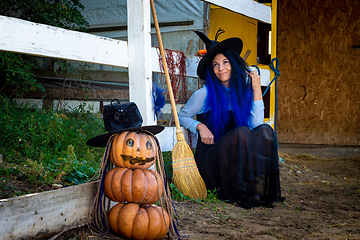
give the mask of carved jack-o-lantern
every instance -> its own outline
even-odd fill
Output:
[[[145,133],[141,132],[132,132],[126,131],[115,136],[112,143],[112,147],[110,155],[110,159],[113,164],[119,167],[134,169],[140,168],[141,169],[146,169],[150,167],[154,164],[157,152],[155,148],[155,142],[153,138],[149,135]]]

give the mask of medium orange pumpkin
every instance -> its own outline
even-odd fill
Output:
[[[110,154],[110,159],[113,164],[119,167],[123,167],[133,169],[139,168],[142,169],[146,169],[150,167],[154,164],[156,155],[155,142],[151,136],[145,133],[141,132],[133,132],[125,131],[115,136],[112,143],[112,148]]]
[[[158,206],[154,205],[145,205],[140,207],[137,203],[119,203],[110,210],[108,216],[108,220],[110,229],[116,234],[131,239],[139,240],[162,239],[168,231],[170,220],[168,213],[162,208]]]
[[[132,169],[116,167],[106,172],[104,183],[104,194],[110,199],[116,202],[121,202],[125,201],[143,204],[147,204],[154,203],[158,201],[163,192],[163,182],[156,171],[151,170],[139,169],[132,170]]]

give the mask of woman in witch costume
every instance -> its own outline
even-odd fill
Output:
[[[244,208],[249,208],[259,206],[269,206],[272,202],[280,200],[281,193],[280,188],[278,157],[276,138],[272,127],[264,123],[264,105],[262,97],[260,78],[256,71],[250,71],[248,66],[240,56],[243,44],[240,38],[230,38],[220,42],[216,41],[222,30],[216,34],[215,42],[209,39],[201,32],[195,32],[205,43],[207,51],[199,63],[197,70],[198,76],[205,81],[205,86],[194,93],[179,114],[179,119],[181,126],[199,135],[195,155],[195,159],[201,175],[208,189],[216,190],[219,198],[233,202]],[[196,115],[196,120],[192,118]]]

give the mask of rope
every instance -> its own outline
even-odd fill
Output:
[[[264,96],[270,87],[273,82],[275,81],[275,95],[277,99],[277,75],[278,76],[280,76],[280,73],[278,69],[279,65],[279,60],[277,58],[273,58],[270,63],[269,66],[272,71],[274,71],[275,75],[274,77],[267,87],[263,94],[263,96]],[[275,68],[273,63],[274,61],[278,61],[276,63],[276,68]],[[277,101],[276,99],[276,104],[277,102]],[[276,112],[275,113],[276,115]]]
[[[97,193],[95,197],[93,205],[92,210],[90,213],[91,222],[89,223],[89,227],[94,230],[101,233],[104,237],[109,231],[109,228],[107,218],[107,213],[105,209],[104,181],[106,172],[108,170],[110,161],[109,162],[109,158],[111,147],[112,141],[114,137],[114,135],[112,135],[109,139],[107,143],[104,155],[103,154],[103,159],[99,167],[100,171],[100,182],[98,186]]]
[[[253,65],[250,67],[255,67],[257,70],[259,77],[260,75],[260,70],[258,66],[257,65]]]

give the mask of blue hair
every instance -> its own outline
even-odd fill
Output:
[[[235,126],[235,127],[242,126],[248,126],[248,121],[253,102],[253,93],[251,83],[246,82],[248,70],[244,61],[231,50],[225,49],[219,53],[221,53],[230,60],[231,68],[231,75],[229,89],[226,88],[217,77],[213,71],[212,60],[208,62],[205,80],[205,84],[208,92],[205,102],[205,112],[204,116],[207,125],[214,135],[216,141],[229,130],[228,125],[231,117],[228,110],[232,110]]]

